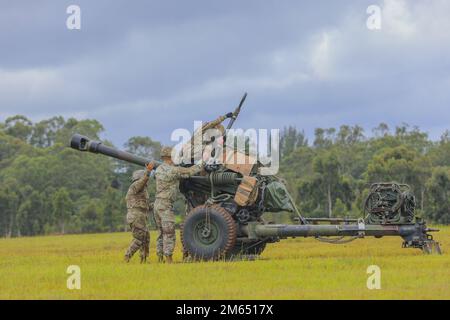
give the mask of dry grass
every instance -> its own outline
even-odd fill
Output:
[[[154,254],[155,234],[152,234],[151,264],[139,265],[137,255],[130,264],[125,264],[121,258],[132,236],[125,233],[85,235],[54,236],[0,240],[0,299],[7,299],[439,299],[450,299],[450,256],[445,252],[450,246],[450,227],[442,227],[437,237],[445,251],[443,256],[427,256],[414,249],[401,249],[401,238],[365,239],[344,245],[323,244],[312,239],[292,239],[269,245],[259,261],[182,263],[178,245],[175,259],[178,263],[171,265],[157,264]],[[366,289],[367,266],[377,264],[382,270],[382,290],[370,290]],[[66,283],[67,277],[66,270],[69,265],[80,265],[82,290],[67,290]]]

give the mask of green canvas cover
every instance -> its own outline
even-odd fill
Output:
[[[270,212],[274,212],[287,211],[292,212],[295,210],[292,206],[288,192],[284,184],[278,181],[273,181],[268,184],[265,191],[264,204],[266,211]]]

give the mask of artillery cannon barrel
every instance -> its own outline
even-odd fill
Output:
[[[78,134],[74,134],[71,139],[70,143],[70,147],[76,150],[84,152],[98,153],[117,159],[121,160],[141,166],[144,166],[152,161],[152,160],[142,157],[104,145],[102,142],[92,140],[85,136]],[[159,164],[153,161],[155,163],[155,167]]]

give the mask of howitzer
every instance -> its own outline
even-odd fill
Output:
[[[192,257],[199,259],[215,259],[243,254],[250,255],[258,255],[262,253],[267,244],[291,237],[313,237],[324,242],[335,243],[344,243],[358,238],[371,237],[399,236],[404,239],[403,248],[419,248],[425,253],[441,253],[439,245],[429,233],[439,230],[427,228],[426,222],[417,217],[411,217],[411,207],[405,215],[406,208],[399,206],[395,199],[411,199],[410,194],[397,197],[396,192],[400,192],[400,186],[394,183],[376,184],[384,186],[381,190],[373,187],[369,198],[378,198],[385,207],[384,211],[391,219],[380,220],[380,209],[375,202],[371,208],[377,208],[364,219],[318,218],[304,218],[299,220],[299,224],[285,225],[265,223],[261,217],[264,212],[295,211],[295,206],[288,197],[282,195],[288,190],[276,177],[252,175],[258,180],[257,195],[255,200],[244,204],[236,202],[236,195],[245,178],[241,173],[223,167],[216,171],[182,180],[179,188],[188,201],[191,209],[185,220],[181,231],[183,245]],[[150,162],[150,160],[107,146],[97,141],[91,141],[87,137],[76,134],[72,138],[70,146],[76,150],[97,153],[143,166]],[[393,209],[397,209],[397,214],[393,214]],[[385,189],[388,184],[393,187]],[[388,199],[394,202],[389,204]],[[406,201],[400,200],[404,205]]]
[[[355,219],[329,218],[305,218],[300,215],[284,183],[274,176],[265,176],[258,174],[262,165],[258,162],[254,164],[236,165],[222,164],[206,169],[202,174],[180,181],[180,191],[188,201],[189,211],[181,228],[181,239],[185,249],[193,259],[211,260],[232,257],[238,255],[260,255],[268,244],[290,237],[311,237],[324,242],[337,244],[352,241],[359,238],[370,237],[381,238],[387,236],[397,236],[403,238],[403,248],[419,248],[425,253],[441,253],[439,243],[435,242],[430,233],[438,230],[428,228],[424,220],[415,216],[415,199],[408,186],[394,183],[378,183],[373,185],[364,206],[365,218]],[[108,146],[96,141],[92,141],[86,137],[76,134],[71,139],[70,146],[76,150],[97,153],[143,166],[151,161]],[[262,216],[266,212],[276,213],[285,211],[296,212],[298,216],[298,223],[287,225],[266,223]],[[240,105],[245,101],[245,94]],[[153,161],[157,167],[159,162]]]

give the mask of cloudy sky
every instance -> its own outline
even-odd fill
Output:
[[[286,125],[295,125],[311,136],[316,127],[338,127],[343,124],[361,124],[368,134],[381,121],[393,126],[405,122],[419,126],[436,138],[450,126],[450,0],[369,0],[312,1],[286,0],[238,0],[82,1],[17,1],[0,0],[0,121],[13,114],[23,114],[35,121],[56,115],[99,119],[106,127],[105,137],[120,145],[132,135],[147,135],[168,143],[173,128],[193,128],[193,120],[208,120],[233,109],[245,91],[249,93],[243,114],[235,125],[245,128],[280,128]],[[81,7],[81,30],[68,30],[66,26],[67,8],[71,3]],[[373,4],[381,7],[381,30],[369,30],[366,25],[368,6]]]

